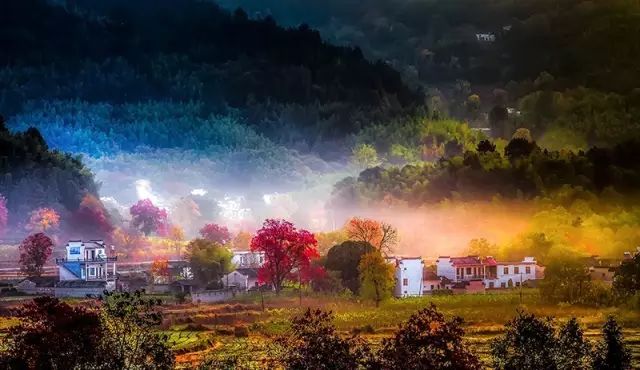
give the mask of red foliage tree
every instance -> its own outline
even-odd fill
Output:
[[[138,229],[146,235],[156,232],[162,233],[168,225],[168,215],[166,210],[155,206],[150,199],[145,199],[139,201],[130,208],[130,213],[132,217],[131,224],[133,227]]]
[[[226,226],[223,226],[211,223],[205,225],[201,228],[199,232],[203,239],[211,241],[224,245],[228,243],[231,239],[231,235],[229,231]]]
[[[28,276],[40,276],[42,273],[42,269],[47,260],[51,255],[53,247],[53,241],[43,233],[37,233],[27,237],[19,246],[21,271]]]
[[[318,257],[317,242],[313,234],[306,230],[298,230],[290,221],[269,219],[264,222],[263,226],[256,234],[251,241],[251,251],[261,251],[265,253],[265,262],[258,272],[259,281],[272,284],[277,294],[281,291],[283,282],[290,277],[293,269],[299,269],[299,276],[310,276],[309,270],[311,266],[311,261]]]
[[[78,226],[93,233],[98,233],[104,235],[108,234],[113,231],[114,227],[113,226],[108,212],[100,200],[90,194],[86,194],[83,199],[74,215],[74,223]]]
[[[0,236],[4,235],[8,222],[8,211],[6,203],[6,198],[0,194]]]

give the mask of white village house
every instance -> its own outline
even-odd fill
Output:
[[[83,297],[89,295],[101,295],[104,290],[111,291],[115,290],[116,284],[116,275],[117,269],[116,265],[117,257],[107,257],[107,247],[103,240],[92,240],[85,242],[78,240],[72,240],[67,243],[65,257],[55,259],[58,266],[59,281],[55,286],[55,296],[68,296]]]
[[[539,268],[534,257],[525,257],[522,261],[512,262],[499,262],[490,256],[483,258],[476,256],[458,257],[440,256],[436,262],[436,268],[438,276],[446,277],[455,283],[475,281],[480,280],[486,289],[517,287],[528,281],[537,279],[537,272]]]
[[[235,270],[227,274],[222,277],[222,282],[225,288],[231,288],[237,291],[241,291],[245,292],[251,289],[259,286],[258,281],[258,269],[265,263],[265,256],[264,252],[241,251],[235,250],[233,252],[232,262],[236,268]]]
[[[232,250],[233,255],[232,259],[232,263],[238,268],[259,267],[263,265],[265,261],[265,252],[238,250]]]
[[[238,291],[243,291],[245,292],[253,288],[257,288],[259,286],[258,279],[258,270],[255,268],[239,268],[224,276],[223,275],[222,281],[223,285],[227,288],[232,288]]]
[[[387,262],[395,264],[395,278],[396,282],[393,296],[400,297],[421,296],[423,287],[422,280],[424,265],[421,257],[388,257]]]
[[[534,257],[525,257],[522,261],[508,262],[496,261],[492,256],[484,257],[475,256],[457,257],[441,256],[436,260],[435,271],[425,267],[423,260],[419,257],[388,257],[387,262],[394,264],[396,285],[394,291],[395,297],[421,296],[427,294],[431,294],[440,290],[452,290],[458,292],[481,292],[487,289],[498,289],[524,286],[542,277],[542,269],[538,265]]]

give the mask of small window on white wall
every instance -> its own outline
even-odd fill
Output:
[[[403,280],[403,286],[408,286],[408,280],[409,279],[405,278]]]
[[[95,276],[96,272],[96,269],[94,267],[90,267],[89,270],[89,276]]]

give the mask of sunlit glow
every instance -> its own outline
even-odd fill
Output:
[[[244,220],[249,217],[251,213],[251,209],[243,206],[245,201],[244,197],[240,196],[225,196],[222,200],[218,200],[217,203],[221,210],[220,215],[227,220],[232,221],[240,221]]]
[[[194,188],[191,192],[191,195],[200,196],[205,196],[208,192],[207,190],[199,188],[195,189]]]
[[[135,181],[136,192],[139,199],[149,199],[155,204],[159,203],[159,199],[153,194],[150,180],[140,179]]]

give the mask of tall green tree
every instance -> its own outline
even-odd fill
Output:
[[[363,298],[375,300],[376,308],[384,300],[392,296],[395,283],[394,274],[394,266],[386,261],[379,251],[374,251],[363,256],[358,267],[361,283],[360,294]]]
[[[361,144],[352,149],[352,163],[362,169],[374,167],[380,164],[377,151],[372,145],[366,144]]]
[[[613,289],[617,296],[624,300],[625,300],[636,294],[640,289],[640,253],[636,253],[632,259],[624,261],[617,269],[613,281]]]
[[[363,256],[376,250],[370,243],[350,240],[334,246],[328,252],[326,257],[325,268],[328,270],[336,271],[340,273],[342,284],[355,294],[358,294],[360,289],[360,279],[358,267]]]
[[[204,239],[194,239],[186,246],[186,258],[189,263],[194,277],[200,284],[216,288],[220,287],[220,280],[223,275],[231,271],[233,267],[232,260],[233,254],[225,247],[218,243]]]
[[[492,365],[495,370],[527,370],[556,369],[555,350],[557,343],[555,336],[555,330],[550,319],[541,319],[532,314],[520,310],[516,316],[505,325],[505,333],[491,342]]]
[[[577,303],[582,301],[589,294],[591,286],[591,280],[589,274],[588,267],[578,258],[568,257],[570,258],[556,259],[552,260],[546,267],[544,280],[540,284],[541,297],[550,302],[558,302]]]
[[[556,364],[558,370],[588,369],[591,361],[590,353],[591,347],[584,337],[583,332],[576,318],[572,318],[560,328],[557,338],[556,347]]]

